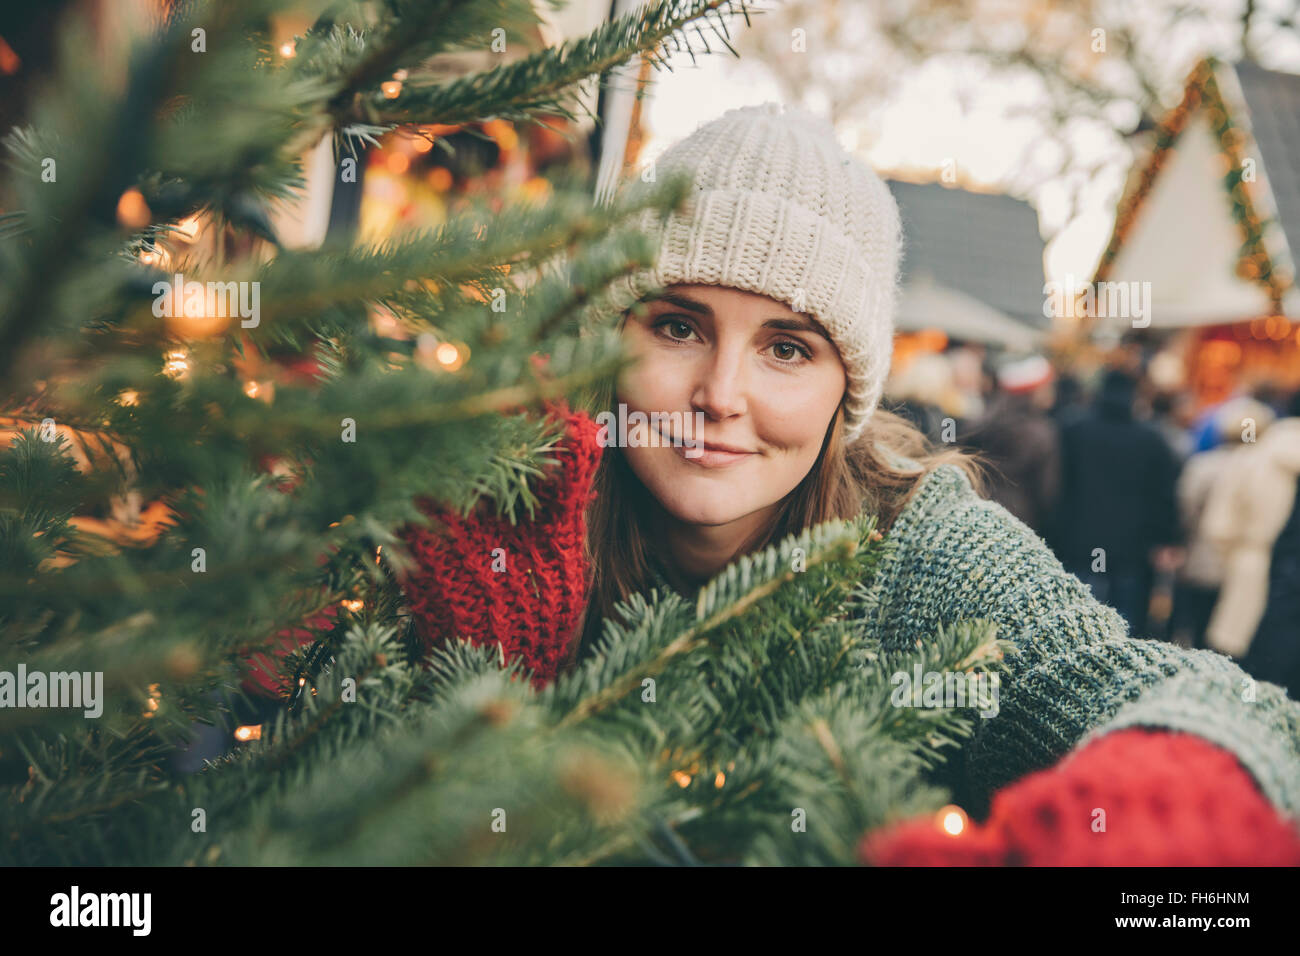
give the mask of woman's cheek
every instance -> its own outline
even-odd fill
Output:
[[[829,419],[829,413],[823,414],[822,402],[803,400],[789,401],[793,396],[787,391],[785,399],[768,400],[754,410],[753,418],[760,437],[765,444],[774,449],[797,454],[802,446],[809,444],[811,436],[815,430],[810,431],[811,423]],[[780,392],[773,390],[766,392],[770,396],[781,396]]]
[[[845,380],[843,373],[835,370],[837,374],[820,369],[795,385],[788,382],[773,382],[758,390],[757,394],[767,397],[759,405],[753,406],[755,422],[764,441],[771,446],[795,453],[812,446],[814,454],[819,451],[824,433],[843,395]]]
[[[618,400],[626,403],[630,410],[655,411],[672,411],[681,407],[681,402],[672,400],[677,378],[682,374],[681,362],[665,361],[662,354],[651,348],[643,348],[635,364],[623,371],[618,387]]]

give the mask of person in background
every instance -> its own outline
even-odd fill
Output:
[[[1054,402],[1049,414],[1059,429],[1086,416],[1088,412],[1084,387],[1078,376],[1070,371],[1062,371],[1058,375],[1054,384]]]
[[[988,384],[985,369],[987,362],[987,349],[981,346],[964,344],[949,349],[946,353],[952,370],[953,383],[959,394],[963,420],[972,420],[982,415],[988,399],[992,397],[992,389]]]
[[[1148,608],[1156,570],[1169,572],[1178,564],[1181,535],[1175,502],[1178,463],[1164,438],[1150,425],[1134,420],[1133,407],[1138,380],[1125,370],[1111,369],[1105,374],[1091,413],[1062,429],[1062,491],[1050,540],[1065,568],[1089,585],[1099,600],[1112,606],[1128,621],[1134,636],[1147,636]]]
[[[1193,419],[1193,411],[1194,401],[1191,395],[1185,392],[1157,392],[1152,399],[1152,423],[1168,442],[1179,463],[1185,463],[1195,450],[1195,442],[1190,430]]]
[[[959,404],[951,364],[945,355],[933,352],[924,352],[915,356],[906,365],[892,373],[886,387],[885,393],[891,405],[890,410],[909,421],[926,437],[935,442],[943,441],[946,419],[952,422],[951,435],[955,437],[955,426]]]
[[[1272,382],[1262,382],[1255,387],[1251,393],[1253,398],[1267,407],[1273,412],[1275,417],[1286,417],[1288,413],[1288,404],[1292,397],[1289,391]]]
[[[1205,511],[1211,495],[1222,483],[1242,451],[1268,428],[1276,416],[1269,407],[1251,399],[1237,399],[1220,406],[1217,419],[1221,444],[1209,450],[1195,453],[1187,461],[1177,484],[1177,497],[1182,526],[1188,542],[1186,562],[1179,572],[1169,639],[1184,646],[1205,647],[1205,634],[1223,579],[1224,570],[1219,548],[1206,532]]]
[[[1223,548],[1225,572],[1222,588],[1207,630],[1207,646],[1243,660],[1243,667],[1258,679],[1286,686],[1293,697],[1300,696],[1300,515],[1296,500],[1300,494],[1300,392],[1290,399],[1287,417],[1276,421],[1261,439],[1234,458],[1229,472],[1212,495],[1206,511],[1206,533]]]
[[[1005,362],[997,371],[998,391],[981,417],[973,423],[961,444],[979,452],[994,467],[988,478],[987,496],[996,501],[1040,535],[1044,533],[1053,513],[1060,488],[1061,473],[1058,429],[1046,413],[1054,401],[1054,374],[1051,364],[1040,354]]]

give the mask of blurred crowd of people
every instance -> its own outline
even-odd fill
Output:
[[[1256,679],[1277,683],[1300,699],[1300,396],[1264,386],[1198,412],[1188,394],[1157,391],[1136,362],[1106,369],[1088,382],[1058,371],[1042,354],[992,360],[974,347],[918,354],[892,377],[886,391],[890,408],[908,418],[936,442],[958,445],[979,454],[986,465],[987,493],[1046,540],[1066,569],[1088,584],[1098,599],[1120,611],[1134,635],[1230,654]]]

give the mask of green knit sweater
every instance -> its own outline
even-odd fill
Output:
[[[1038,535],[997,504],[979,497],[961,470],[948,464],[929,472],[886,536],[894,545],[884,558],[872,588],[882,642],[900,649],[932,636],[940,624],[979,618],[997,622],[999,636],[1014,641],[1020,653],[1008,656],[1009,672],[1001,681],[998,715],[982,720],[951,765],[957,776],[947,781],[959,792],[982,803],[993,790],[1025,774],[1057,762],[1064,754],[1112,730],[1139,725],[1190,732],[1233,752],[1277,809],[1300,818],[1300,703],[1290,700],[1279,686],[1254,681],[1225,655],[1129,636],[1126,623],[1116,611],[1095,600],[1087,586],[1067,572]]]
[[[876,612],[873,630],[888,648],[902,650],[933,637],[940,625],[978,619],[996,622],[999,637],[1012,640],[1020,653],[1007,656],[1008,672],[1000,679],[998,714],[979,720],[974,734],[935,776],[969,811],[983,816],[993,791],[1033,771],[1053,765],[1067,753],[1110,731],[1131,726],[1159,727],[1193,733],[1234,753],[1276,809],[1300,819],[1300,706],[1275,685],[1254,681],[1225,655],[1130,636],[1122,616],[1096,600],[1087,586],[1065,570],[1042,539],[998,504],[979,497],[961,469],[945,464],[928,473],[885,537],[888,545],[871,588],[869,604]],[[654,573],[657,585],[671,586],[662,574]]]

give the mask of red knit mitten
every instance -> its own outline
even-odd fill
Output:
[[[868,833],[858,848],[861,862],[877,865],[1195,866],[1300,865],[1300,832],[1271,806],[1233,754],[1193,734],[1133,727],[1106,734],[1050,768],[1031,774],[995,794],[986,823],[967,822],[958,835],[949,834],[935,817],[918,818]]]
[[[405,579],[404,588],[418,631],[430,648],[452,637],[500,647],[506,660],[518,659],[533,672],[535,685],[553,680],[582,620],[590,574],[585,553],[585,512],[601,450],[597,440],[598,426],[589,416],[556,403],[550,413],[564,419],[566,430],[554,453],[559,464],[536,490],[539,501],[533,518],[523,517],[513,526],[507,517],[497,517],[486,501],[465,518],[426,499],[416,499],[422,511],[437,519],[430,527],[407,526],[399,532],[418,565]]]
[[[246,658],[247,670],[241,689],[249,693],[274,699],[281,696],[281,662],[296,649],[317,639],[330,631],[339,609],[333,605],[307,617],[300,624],[279,631],[264,649]]]

